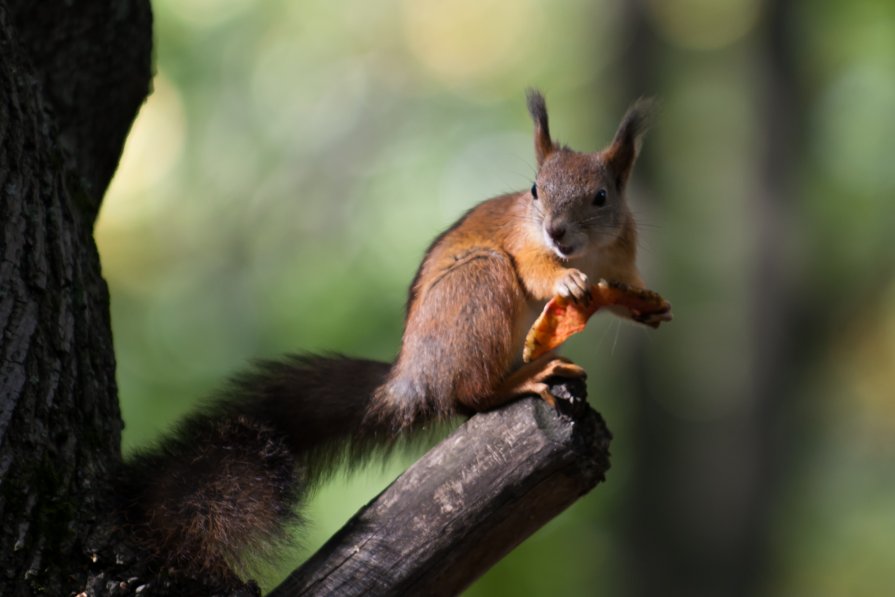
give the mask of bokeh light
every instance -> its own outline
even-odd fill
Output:
[[[755,27],[761,12],[762,0],[648,0],[649,13],[658,30],[673,44],[686,48],[698,50],[716,50],[739,40],[745,36]]]

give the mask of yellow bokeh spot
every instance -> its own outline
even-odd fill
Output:
[[[732,44],[743,37],[754,28],[761,12],[761,0],[648,0],[648,14],[661,34],[671,43],[686,48],[700,50],[709,50],[716,49]]]
[[[143,292],[157,284],[146,259],[153,253],[144,250],[148,239],[145,235],[154,229],[153,223],[170,208],[170,203],[179,199],[177,193],[164,192],[165,187],[173,188],[171,178],[183,152],[186,134],[184,109],[179,90],[162,74],[157,74],[154,81],[154,91],[142,108],[131,130],[118,168],[104,200],[95,231],[95,237],[102,257],[104,274],[113,286]]]
[[[850,327],[843,332],[836,343],[838,350],[833,357],[844,379],[849,398],[848,409],[872,424],[868,428],[879,432],[879,439],[889,441],[895,431],[895,403],[892,399],[895,376],[891,365],[895,362],[895,317],[890,308],[895,300],[895,282],[889,287],[877,305],[865,307]],[[865,433],[864,439],[869,439]]]
[[[99,225],[117,228],[126,227],[136,220],[142,220],[158,206],[159,195],[149,192],[168,177],[181,156],[185,140],[185,115],[180,93],[163,74],[159,72],[153,81],[154,90],[136,119],[129,135],[117,170],[104,201]]]
[[[525,55],[524,48],[529,44],[537,43],[535,27],[539,19],[530,0],[460,0],[449,2],[438,0],[405,0],[403,4],[403,22],[405,37],[410,51],[427,70],[445,85],[461,85],[481,81],[501,72]]]

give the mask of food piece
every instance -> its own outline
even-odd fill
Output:
[[[671,305],[658,294],[650,290],[635,288],[619,282],[609,282],[601,280],[590,288],[590,301],[575,302],[572,298],[556,296],[545,305],[544,309],[529,331],[524,343],[523,360],[529,362],[559,346],[571,336],[583,330],[589,318],[601,308],[611,306],[619,310],[627,310],[626,317],[656,329],[664,321],[671,321]]]

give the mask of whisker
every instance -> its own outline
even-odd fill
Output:
[[[615,333],[610,355],[613,356],[615,355],[615,351],[617,344],[621,327],[621,321],[617,319],[614,323],[615,325]]]

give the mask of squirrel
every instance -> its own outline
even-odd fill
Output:
[[[360,464],[378,449],[387,449],[399,439],[438,420],[488,410],[525,395],[536,395],[555,405],[545,380],[551,377],[584,378],[584,369],[552,352],[523,365],[520,357],[526,332],[547,301],[557,294],[586,302],[590,283],[602,278],[644,288],[636,266],[636,224],[625,199],[625,190],[648,123],[652,103],[640,99],[626,112],[609,146],[599,152],[581,153],[552,141],[544,96],[536,90],[527,91],[527,107],[533,120],[537,175],[530,189],[498,196],[476,205],[431,243],[410,286],[401,348],[394,364],[340,356],[293,356],[261,363],[251,371],[235,378],[209,405],[183,420],[171,435],[124,462],[118,488],[123,524],[133,541],[161,565],[194,578],[233,580],[246,572],[244,556],[270,553],[286,539],[286,529],[301,518],[297,511],[303,496],[340,463]]]

